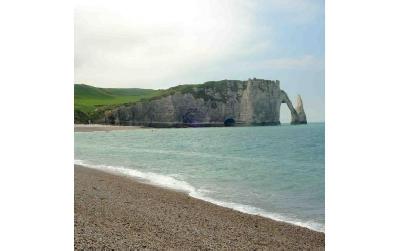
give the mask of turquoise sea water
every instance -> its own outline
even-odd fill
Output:
[[[307,125],[292,126],[288,125],[265,127],[188,128],[174,129],[154,129],[102,132],[75,132],[75,163],[133,176],[154,184],[183,191],[194,197],[209,201],[213,203],[248,213],[255,214],[304,226],[320,231],[324,231],[325,214],[324,205],[324,195],[325,191],[324,180],[324,123],[312,123]]]

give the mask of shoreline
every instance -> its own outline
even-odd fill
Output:
[[[113,125],[93,124],[74,124],[74,132],[86,132],[103,131],[107,132],[112,131],[121,131],[132,130],[149,129],[148,127],[138,126],[121,126]]]
[[[287,125],[294,126],[305,125],[311,123],[280,123],[282,122],[274,123],[263,123],[255,124],[257,123],[248,124],[238,123],[234,125],[226,125],[219,123],[208,123],[190,124],[192,125],[186,124],[162,122],[158,123],[152,122],[154,123],[142,123],[135,125],[125,125],[119,124],[121,125],[101,124],[74,124],[74,132],[82,132],[105,131],[132,130],[143,129],[155,129],[178,128],[209,128],[232,127],[262,127],[289,126]],[[325,123],[323,122],[313,122],[316,123]]]
[[[96,170],[114,175],[131,179],[135,182],[139,182],[164,189],[181,192],[190,197],[218,206],[231,209],[246,214],[258,216],[280,222],[306,228],[316,232],[325,233],[324,227],[319,226],[319,223],[305,223],[297,220],[285,218],[285,217],[275,213],[273,214],[266,212],[262,209],[247,205],[217,200],[213,198],[205,196],[190,184],[185,181],[175,180],[167,182],[160,182],[159,174],[154,174],[158,177],[152,177],[152,174],[136,170],[123,167],[117,167],[115,166],[88,164],[80,160],[75,160],[74,166],[75,165]],[[166,176],[164,177],[169,179],[172,177]]]
[[[260,216],[244,213],[228,208],[216,205],[206,201],[194,198],[182,192],[156,186],[141,182],[133,177],[128,177],[92,168],[75,165],[75,248],[136,248],[163,249],[167,248],[200,249],[209,248],[213,249],[230,248],[248,249],[253,248],[315,249],[324,250],[325,234],[310,229]],[[128,231],[126,225],[132,226],[133,232]]]

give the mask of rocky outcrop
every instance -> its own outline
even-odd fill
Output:
[[[305,111],[304,111],[302,99],[300,95],[299,94],[296,98],[296,105],[295,109],[298,115],[298,124],[306,124],[307,122]]]
[[[108,124],[135,125],[140,125],[156,127],[210,126],[255,125],[280,125],[280,108],[282,103],[286,103],[292,114],[292,124],[299,124],[306,123],[306,119],[301,99],[296,104],[296,108],[294,108],[286,93],[280,89],[280,84],[278,80],[274,81],[259,79],[249,79],[248,81],[228,80],[213,82],[207,82],[201,85],[193,85],[179,86],[168,89],[164,94],[156,98],[139,102],[132,105],[126,105],[105,113],[104,122]]]
[[[300,95],[297,96],[296,104],[296,108],[293,107],[292,103],[286,93],[287,92],[281,91],[281,95],[282,103],[286,103],[291,113],[291,124],[307,124],[306,116],[304,111],[302,101]]]

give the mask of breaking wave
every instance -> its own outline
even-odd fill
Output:
[[[150,184],[162,187],[181,191],[187,193],[189,196],[224,207],[233,209],[248,214],[257,215],[279,221],[285,222],[304,227],[320,232],[324,232],[325,230],[324,224],[312,221],[305,222],[298,219],[289,217],[274,213],[268,212],[262,209],[248,205],[231,202],[227,202],[214,199],[205,195],[205,191],[196,188],[187,182],[175,178],[173,174],[169,175],[164,175],[151,172],[145,172],[121,166],[99,165],[88,163],[82,160],[75,160],[74,164],[84,166],[90,168],[97,169],[115,174],[136,178]]]

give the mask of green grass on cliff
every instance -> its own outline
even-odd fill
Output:
[[[133,103],[143,99],[147,99],[159,95],[161,91],[159,90],[132,88],[100,88],[82,84],[74,84],[74,110],[75,122],[85,123],[90,119],[94,119],[101,114],[104,110],[113,108],[119,105]]]
[[[202,84],[180,85],[164,90],[143,89],[137,88],[100,88],[83,84],[74,84],[74,123],[86,123],[90,120],[94,121],[105,113],[103,112],[125,104],[132,104],[138,101],[142,101],[144,102],[153,100],[178,93],[192,93],[197,98],[202,98],[206,100],[213,99],[213,97],[206,94],[205,89],[212,89],[216,92],[220,93],[223,101],[227,87],[228,80],[224,80],[220,81],[212,81]],[[233,88],[237,87],[233,84]]]
[[[75,107],[78,106],[85,107],[89,109],[92,109],[97,106],[110,105],[121,104],[135,102],[142,99],[150,98],[159,94],[161,92],[158,90],[147,89],[131,88],[99,88],[83,84],[75,84],[74,89],[74,99]]]

